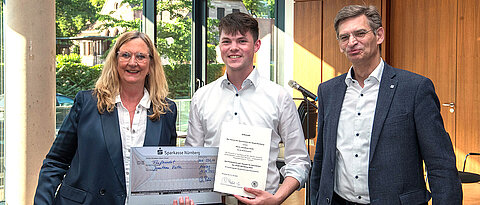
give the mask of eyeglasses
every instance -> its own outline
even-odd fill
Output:
[[[343,34],[337,37],[337,40],[341,43],[343,44],[348,42],[350,38],[350,35],[354,35],[353,36],[356,40],[360,40],[364,38],[368,33],[374,31],[372,30],[367,30],[362,29],[358,30],[348,34]]]
[[[118,53],[117,51],[117,56],[120,62],[126,62],[130,60],[132,56],[132,53],[125,51],[119,51]],[[150,55],[148,54],[142,53],[138,52],[140,53],[135,53],[134,56],[135,62],[140,63],[146,63],[148,60]]]

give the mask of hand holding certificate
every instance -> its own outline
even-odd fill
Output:
[[[248,197],[256,197],[244,191],[243,187],[248,187],[256,189],[265,190],[267,175],[268,163],[272,130],[270,129],[243,125],[232,123],[223,123],[218,155],[214,186],[214,191],[243,196]]]

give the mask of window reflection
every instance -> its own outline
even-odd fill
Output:
[[[216,48],[214,49],[208,49],[208,56],[215,57],[215,58],[209,59],[207,67],[207,83],[211,82],[222,76],[225,70],[223,62],[220,55],[220,51],[218,47],[218,38],[219,40],[218,25],[219,19],[224,16],[234,12],[239,12],[248,13],[256,18],[259,24],[259,38],[262,43],[260,49],[255,55],[254,64],[255,66],[263,77],[273,80],[274,78],[273,46],[274,46],[273,32],[275,24],[274,13],[275,9],[274,0],[244,1],[209,0],[209,6],[208,21],[214,28],[211,29],[217,32],[208,33],[212,36],[208,42],[209,46]]]
[[[157,23],[156,40],[157,48],[162,58],[162,62],[165,72],[170,91],[169,98],[174,99],[177,105],[177,130],[181,136],[187,130],[191,88],[191,71],[192,63],[191,59],[192,45],[191,35],[192,19],[192,0],[179,0],[175,1],[165,0],[159,0],[157,3]]]

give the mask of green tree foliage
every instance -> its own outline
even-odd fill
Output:
[[[275,4],[275,0],[243,0],[243,2],[246,8],[250,13],[252,15],[256,17],[269,18],[274,18]]]
[[[142,19],[135,19],[130,21],[119,19],[114,18],[107,14],[108,15],[97,14],[98,16],[98,20],[102,21],[103,23],[99,29],[106,29],[110,27],[119,27],[126,28],[127,31],[140,30],[141,20]],[[131,8],[135,11],[142,10],[143,0],[123,0],[121,4],[129,4]],[[101,1],[103,0],[99,0],[97,1]]]
[[[96,12],[100,10],[101,7],[95,7],[90,0],[55,0],[56,12],[56,37],[71,37],[76,35],[82,30],[86,28],[93,23],[96,19]]]
[[[173,65],[163,65],[169,88],[170,92],[169,97],[176,99],[182,99],[189,98],[190,92],[190,77],[191,73],[190,64],[177,64]],[[224,64],[208,64],[207,67],[208,72],[207,73],[207,84],[217,79],[223,75],[224,71]]]
[[[191,59],[191,33],[192,21],[191,17],[187,15],[192,8],[192,4],[191,0],[169,1],[165,0],[159,2],[158,10],[161,11],[168,12],[170,17],[169,19],[163,19],[163,21],[159,21],[157,25],[157,48],[161,56],[166,57],[169,61],[169,63],[176,64],[183,64],[190,63]],[[218,20],[214,19],[208,19],[207,50],[207,62],[212,63],[216,63],[215,47],[218,43],[217,37],[219,32],[215,29],[218,27]]]
[[[157,23],[157,38],[156,40],[158,53],[163,57],[168,60],[168,65],[163,66],[165,71],[170,91],[169,97],[177,99],[182,98],[189,98],[190,93],[191,61],[192,20],[190,16],[192,8],[192,4],[191,0],[184,0],[174,1],[164,0],[158,2],[158,11],[168,13],[169,19],[165,19],[167,15],[162,16],[162,20]],[[215,46],[218,45],[218,32],[216,28],[218,27],[218,20],[214,19],[208,19],[207,40],[207,61],[209,64],[207,68],[207,79],[210,82],[220,77],[223,73],[222,69],[223,65],[216,64],[216,55]]]
[[[90,0],[91,4],[98,9],[96,10],[99,11],[100,11],[104,4],[106,0]]]
[[[191,56],[191,31],[192,21],[191,16],[192,4],[191,0],[159,0],[157,3],[157,11],[162,12],[168,12],[169,19],[165,19],[166,17],[162,15],[162,20],[158,21],[157,26],[157,37],[155,40],[159,54],[164,58],[168,60],[168,65],[164,65],[164,68],[171,93],[168,97],[175,98],[188,98],[190,94],[190,78]],[[223,74],[222,69],[223,65],[217,65],[215,47],[218,43],[218,32],[216,28],[218,27],[218,20],[214,19],[208,19],[207,62],[209,62],[207,75],[208,81],[215,80]],[[110,27],[121,27],[125,28],[129,31],[134,30],[140,30],[140,18],[133,21],[127,21],[113,18],[108,15],[99,15],[99,20],[104,21],[103,29]],[[142,10],[143,0],[123,0],[123,3],[127,3],[135,10]]]
[[[69,55],[57,55],[56,59],[57,63],[56,70],[56,85],[57,93],[61,93],[72,98],[75,97],[76,93],[82,90],[86,90],[93,89],[98,78],[100,76],[103,65],[100,64],[92,67],[87,66],[81,63],[81,57],[77,54],[71,54]]]

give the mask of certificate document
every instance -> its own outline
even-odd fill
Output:
[[[244,187],[249,187],[262,190],[265,190],[266,183],[272,130],[267,128],[255,127],[233,123],[223,123],[221,133],[214,185],[214,191],[243,196],[248,197],[256,197],[244,191]]]
[[[188,196],[194,200],[195,204],[212,203],[221,203],[221,195],[213,191],[213,184],[217,159],[218,148],[214,147],[132,147],[131,153],[130,191],[128,201],[128,205],[134,205],[155,204],[153,205],[167,204],[171,205],[174,199],[181,197]]]

